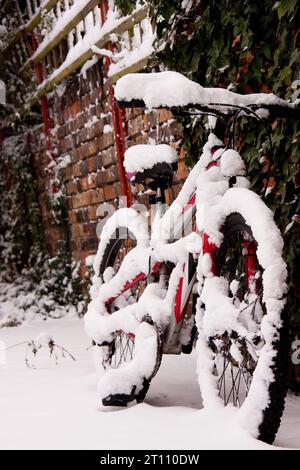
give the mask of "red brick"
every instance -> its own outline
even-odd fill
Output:
[[[96,106],[91,106],[89,110],[90,116],[90,118],[93,118],[94,115],[95,117],[97,113],[96,112]]]
[[[145,144],[145,136],[141,135],[137,135],[136,137],[135,135],[134,141],[134,145],[141,144]]]
[[[76,177],[80,176],[81,172],[80,171],[80,166],[79,164],[75,164],[73,165],[69,165],[71,166],[67,167],[67,170],[70,169],[70,173],[71,177]]]
[[[83,127],[85,122],[86,122],[86,114],[84,113],[79,114],[76,118],[76,121],[75,119],[77,129],[79,129]]]
[[[84,238],[89,237],[87,236],[95,235],[95,230],[92,223],[88,222],[90,223],[85,223],[80,225],[80,235]]]
[[[88,93],[87,95],[83,96],[81,100],[81,106],[82,110],[87,110],[89,107],[91,103],[91,97]]]
[[[80,112],[81,108],[80,102],[78,99],[76,102],[75,101],[71,107],[71,116],[74,117]]]
[[[89,142],[89,156],[95,155],[97,153],[98,149],[97,139],[93,141]]]
[[[96,213],[97,211],[97,206],[90,206],[88,209],[88,216],[89,220],[95,220],[97,217]]]
[[[100,150],[103,150],[113,145],[114,143],[114,136],[112,132],[110,132],[108,133],[103,134],[97,139],[99,151]]]
[[[103,131],[103,126],[104,128],[103,122],[104,121],[100,120],[94,124],[90,129],[90,138],[93,138],[101,135]]]
[[[131,108],[126,110],[126,114],[127,120],[131,119],[143,113],[142,109],[138,108]]]
[[[66,153],[66,139],[65,139],[61,141],[60,142],[60,148],[59,153],[62,154]]]
[[[145,114],[143,117],[143,127],[145,131],[149,131],[150,129],[150,114]]]
[[[104,186],[106,182],[107,182],[106,177],[107,170],[103,171],[97,171],[96,179],[96,183],[98,187],[100,187]]]
[[[89,191],[88,191],[72,196],[72,202],[74,209],[90,205],[91,203],[91,192]]]
[[[86,176],[89,172],[89,169],[88,164],[86,160],[85,160],[81,162],[79,166],[80,166],[80,173],[82,176]]]
[[[76,212],[74,211],[69,211],[68,216],[69,216],[69,220],[70,224],[72,224],[76,223]]]
[[[77,160],[82,160],[83,158],[82,148],[80,147],[79,146],[76,150],[76,156]]]
[[[116,148],[112,147],[101,152],[102,165],[105,167],[111,165],[111,164],[116,162],[116,158],[115,149]]]
[[[142,115],[139,115],[134,119],[130,121],[129,120],[128,129],[129,135],[133,136],[139,133],[143,130],[144,126],[144,119]]]
[[[69,120],[70,116],[70,112],[69,108],[65,108],[63,112],[63,118],[66,123]]]
[[[88,172],[90,173],[95,171],[95,164],[94,166],[95,161],[95,157],[93,157],[86,160],[86,163],[88,168]]]
[[[91,195],[91,204],[96,204],[104,201],[104,193],[103,188],[97,188],[94,190],[90,191]]]
[[[78,250],[78,248],[76,240],[70,240],[70,247],[72,254],[73,259],[74,257],[74,252]]]
[[[93,89],[91,93],[91,98],[92,102],[96,102],[94,101],[99,100],[100,102],[101,96],[102,91],[100,87],[97,87]]]
[[[73,148],[73,140],[72,135],[70,135],[66,137],[64,141],[65,147],[65,151],[67,151]]]
[[[180,180],[186,179],[189,173],[189,172],[185,164],[184,160],[179,160],[178,163],[178,169],[176,174],[177,178],[182,179]]]
[[[98,151],[98,147],[97,142],[95,139],[94,141],[88,142],[83,145],[82,144],[81,150],[82,148],[82,153],[84,158],[87,158],[93,155]]]
[[[88,221],[88,209],[86,208],[81,208],[83,209],[78,209],[76,212],[76,222],[80,223],[84,223],[84,222]]]
[[[76,194],[78,190],[78,186],[76,182],[71,180],[72,181],[67,182],[66,185],[66,189],[67,195],[69,195]]]
[[[74,118],[71,122],[71,132],[74,133],[78,130],[77,129],[76,118]]]
[[[104,193],[105,201],[112,200],[116,198],[117,197],[117,193],[116,189],[114,185],[107,185],[102,189],[104,189]]]
[[[60,140],[64,138],[66,134],[66,130],[65,125],[63,125],[59,127],[56,132],[56,136],[58,140]]]
[[[88,176],[85,176],[81,178],[80,183],[81,191],[86,191],[88,188]]]
[[[96,173],[92,173],[94,174],[89,174],[88,177],[88,188],[90,189],[94,189],[96,186]]]
[[[160,109],[159,112],[159,122],[162,123],[167,122],[168,120],[173,118],[173,116],[171,112],[165,109]]]
[[[73,209],[74,208],[73,205],[73,200],[71,196],[68,196],[66,199],[67,205],[69,210]]]
[[[82,260],[80,260],[81,262],[79,270],[79,274],[82,280],[83,279],[88,275],[89,270],[84,261]]]
[[[72,224],[71,229],[71,234],[72,238],[76,238],[80,237],[80,225],[78,224]]]
[[[90,237],[92,238],[86,239],[81,241],[81,249],[83,250],[96,251],[98,246],[98,239],[95,235],[95,237]]]
[[[105,170],[105,181],[108,183],[113,183],[117,181],[118,181],[119,177],[118,176],[118,171],[116,166],[111,166]]]
[[[81,142],[84,142],[88,140],[88,128],[84,127],[80,130],[80,138]]]

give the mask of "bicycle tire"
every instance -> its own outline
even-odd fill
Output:
[[[267,338],[262,338],[264,342],[263,347],[272,347],[273,353],[273,360],[270,366],[260,363],[261,358],[260,354],[252,371],[249,388],[245,386],[243,403],[236,399],[234,405],[240,406],[240,411],[244,410],[243,423],[252,415],[258,416],[255,430],[251,429],[251,433],[258,439],[270,444],[274,441],[281,419],[284,408],[285,398],[287,390],[287,369],[289,345],[288,331],[284,320],[281,325],[276,331],[270,345]],[[203,334],[199,336],[199,341],[205,342],[204,346],[213,356],[214,366],[210,370],[206,369],[205,381],[209,375],[213,380],[212,385],[226,404],[229,403],[230,395],[232,401],[239,390],[241,377],[236,390],[236,383],[238,379],[238,373],[234,376],[233,368],[245,369],[240,372],[245,382],[244,371],[247,367],[250,371],[250,361],[246,346],[242,357],[237,361],[231,354],[232,343],[237,344],[242,339],[237,339],[234,332],[228,333],[226,338],[226,331],[221,339],[208,337]],[[223,236],[223,241],[216,253],[216,263],[219,275],[231,282],[230,262],[234,252],[238,250],[237,238],[252,240],[256,245],[260,240],[255,240],[251,227],[247,225],[242,215],[238,213],[228,215],[221,229]],[[259,364],[261,374],[263,369],[266,378],[272,374],[273,380],[265,383],[265,387],[268,399],[268,405],[260,404],[260,399],[249,401],[249,395],[256,377],[255,372]],[[223,373],[216,366],[218,360],[217,356],[223,360]],[[232,391],[224,381],[231,373]],[[248,295],[249,288],[244,281],[244,295]],[[263,317],[268,314],[263,304]],[[245,267],[244,259],[240,265]],[[237,276],[237,267],[233,276]],[[202,381],[199,375],[200,388]],[[284,318],[283,310],[280,317]],[[222,343],[216,346],[218,340]],[[216,372],[218,379],[214,380]],[[246,254],[240,253],[244,258]],[[239,292],[240,297],[243,292]],[[233,266],[236,260],[234,259]]]
[[[141,321],[152,325],[155,329],[157,337],[157,349],[154,367],[150,374],[145,375],[142,386],[138,391],[134,384],[131,393],[115,393],[103,398],[101,403],[105,406],[115,406],[119,407],[126,406],[130,402],[135,400],[139,403],[145,399],[147,393],[152,379],[156,374],[161,364],[162,352],[162,333],[158,327],[151,319],[146,317]],[[136,244],[136,240],[132,232],[126,226],[118,226],[112,237],[107,243],[103,255],[98,275],[103,281],[103,275],[108,267],[116,267],[115,262],[123,248],[122,260],[125,256]],[[135,339],[133,335],[131,336],[120,330],[116,334],[113,343],[108,345],[111,351],[109,360],[110,368],[117,369],[121,367],[126,367],[125,363],[129,363],[134,358]],[[137,302],[146,284],[147,280],[137,282],[131,290],[130,296]],[[125,246],[130,238],[132,240],[131,247]],[[117,269],[120,267],[120,262],[117,260]],[[115,269],[115,273],[118,271]]]

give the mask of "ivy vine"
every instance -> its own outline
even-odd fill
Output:
[[[157,53],[151,58],[150,63],[164,64],[167,69],[178,71],[204,86],[213,87],[224,87],[240,93],[263,92],[272,92],[287,100],[300,97],[299,89],[300,81],[300,3],[296,0],[267,0],[263,2],[246,0],[148,0],[152,15],[156,18],[157,32]],[[288,283],[289,287],[287,308],[292,324],[300,326],[299,262],[300,242],[300,205],[299,196],[300,174],[300,125],[298,121],[286,120],[278,120],[271,123],[271,137],[274,147],[274,155],[271,154],[265,127],[254,122],[240,120],[236,145],[245,159],[253,190],[263,196],[267,183],[269,187],[266,203],[275,212],[275,219],[281,230],[285,242],[284,257],[288,266],[289,276]],[[191,124],[190,119],[181,119],[185,147],[188,152],[188,163],[192,165],[197,160],[206,138],[203,123],[198,119]],[[136,2],[129,0],[118,0],[117,5],[127,13],[134,8]]]
[[[38,193],[37,180],[31,154],[28,149],[26,133],[20,133],[6,138],[0,151],[0,295],[3,308],[0,312],[0,326],[15,325],[19,323],[29,314],[35,313],[46,317],[50,316],[57,317],[64,315],[70,308],[81,314],[84,307],[84,286],[79,274],[79,264],[72,261],[69,249],[68,236],[62,237],[58,253],[52,258],[47,252],[38,199]],[[58,198],[52,223],[62,229],[62,233],[68,234],[67,219],[67,212],[63,197]],[[6,312],[5,305],[9,306]]]

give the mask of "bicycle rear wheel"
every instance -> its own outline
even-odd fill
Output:
[[[211,366],[203,369],[199,376],[201,391],[205,398],[205,388],[208,380],[219,398],[226,405],[230,403],[240,408],[240,415],[242,420],[257,438],[268,443],[272,443],[280,424],[286,393],[286,376],[288,356],[288,334],[283,322],[272,321],[271,314],[263,296],[264,282],[264,269],[260,266],[257,256],[257,245],[260,241],[255,239],[251,228],[239,213],[234,213],[228,216],[221,230],[223,234],[223,241],[216,253],[216,264],[220,275],[207,280],[207,287],[217,283],[222,284],[222,289],[228,288],[232,314],[237,316],[239,329],[223,328],[221,319],[219,331],[207,334],[204,328],[199,336],[200,362],[202,354],[206,354]],[[202,297],[204,310],[209,308],[210,300],[205,292]],[[224,301],[224,317],[227,308]]]
[[[151,351],[154,356],[152,359],[153,366],[147,369],[142,378],[140,376],[136,383],[131,383],[131,389],[124,392],[120,386],[116,387],[117,391],[110,392],[106,396],[102,389],[107,388],[106,383],[101,389],[102,403],[106,406],[127,406],[128,403],[134,400],[138,402],[143,401],[149,388],[150,383],[152,379],[157,372],[160,365],[162,353],[162,338],[160,330],[149,318],[145,317],[141,322],[138,331],[138,339],[140,344],[137,352],[136,343],[137,338],[134,334],[119,330],[115,332],[113,341],[102,346],[103,351],[101,357],[102,364],[114,382],[115,371],[119,370],[119,376],[118,383],[122,382],[122,374],[126,376],[125,381],[130,382],[132,376],[134,376],[134,368],[139,369],[141,375],[144,369],[140,364],[141,348],[143,341],[147,341],[147,335],[151,335],[156,336],[155,344]],[[126,255],[136,246],[137,242],[132,232],[126,227],[118,227],[106,246],[100,266],[99,275],[103,282],[108,282],[111,277],[117,274]],[[135,283],[128,289],[114,299],[107,307],[108,311],[112,313],[127,305],[138,302],[147,285],[147,278],[143,278]],[[143,330],[148,330],[145,339],[139,332]],[[126,377],[127,371],[129,371],[130,378]]]
[[[136,237],[129,231],[127,227],[118,227],[106,246],[100,266],[99,277],[105,282],[105,275],[108,275],[108,279],[117,273],[121,265],[123,260],[130,250],[136,246]],[[115,369],[120,367],[125,363],[132,360],[133,356],[135,343],[133,334],[126,334],[124,331],[120,330],[115,333],[115,339],[108,347],[107,364],[105,365]],[[123,301],[137,301],[144,290],[147,282],[146,280],[140,281],[129,290],[123,294]],[[119,309],[118,305],[119,297],[115,301],[110,304],[108,308],[111,313]]]

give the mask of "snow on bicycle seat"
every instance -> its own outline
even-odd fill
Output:
[[[180,107],[196,105],[206,105],[214,103],[221,105],[245,106],[254,105],[280,105],[287,106],[287,103],[273,94],[260,93],[243,95],[232,92],[226,89],[218,88],[204,88],[199,84],[190,80],[186,77],[179,73],[170,71],[165,72],[128,74],[119,79],[116,85],[115,92],[115,96],[119,103],[128,103],[138,101],[142,101],[147,108],[172,107]]]
[[[124,158],[124,166],[126,170],[127,178],[131,181],[141,182],[142,181],[149,177],[155,179],[161,174],[163,174],[170,178],[173,171],[177,169],[177,164],[178,156],[176,151],[170,146],[166,144],[149,145],[143,144],[135,145],[126,150]]]

